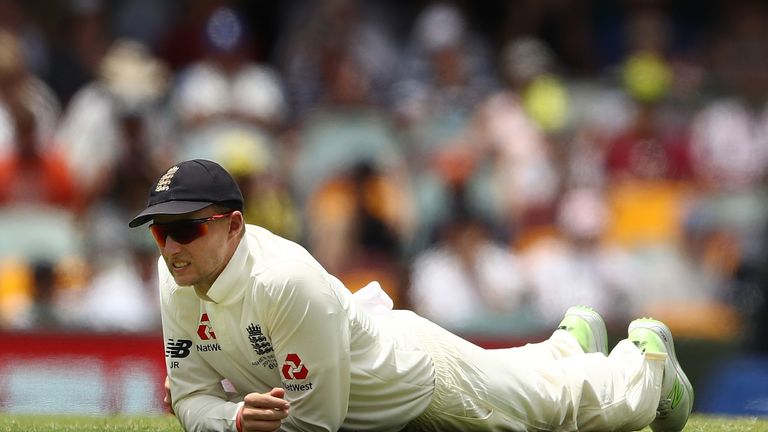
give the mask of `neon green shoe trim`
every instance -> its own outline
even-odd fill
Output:
[[[601,352],[607,355],[607,333],[604,321],[600,315],[591,308],[584,306],[574,306],[568,309],[563,319],[558,326],[557,329],[568,331],[578,342],[584,352],[588,353]]]
[[[630,341],[636,345],[643,353],[649,352],[654,353],[667,353],[663,340],[653,330],[645,328],[636,328],[628,336]]]
[[[682,400],[684,396],[684,390],[682,385],[679,379],[676,379],[674,383],[673,388],[668,397],[671,401],[670,409],[675,410]]]

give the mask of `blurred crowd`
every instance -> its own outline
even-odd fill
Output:
[[[156,247],[146,229],[128,230],[127,221],[144,207],[149,186],[174,162],[195,157],[217,160],[238,178],[246,200],[245,219],[302,244],[353,291],[377,279],[400,307],[411,308],[449,328],[468,334],[522,334],[552,327],[571,304],[592,304],[618,329],[637,314],[664,318],[677,334],[715,340],[737,340],[754,350],[767,350],[768,256],[768,9],[759,1],[514,1],[394,2],[382,0],[268,1],[98,0],[0,1],[0,330],[157,331]]]

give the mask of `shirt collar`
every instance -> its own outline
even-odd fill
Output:
[[[248,247],[247,236],[243,236],[235,252],[222,272],[217,278],[207,293],[207,297],[213,302],[217,304],[230,304],[240,300],[242,298],[248,277],[250,273],[247,268],[250,256]]]

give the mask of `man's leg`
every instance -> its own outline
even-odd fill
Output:
[[[607,336],[602,318],[590,308],[579,306],[570,309],[550,338],[543,342],[510,349],[488,351],[472,360],[472,364],[478,367],[491,378],[474,390],[482,389],[479,398],[494,413],[486,420],[491,428],[505,425],[524,425],[526,429],[569,431],[636,430],[646,426],[654,418],[659,399],[665,354],[649,355],[647,359],[632,342],[624,340],[607,356]]]
[[[500,350],[508,361],[512,361],[517,358],[526,363],[554,360],[580,354],[600,352],[607,355],[607,333],[605,324],[601,316],[591,308],[584,306],[573,306],[567,310],[564,317],[550,338],[538,343],[533,343],[518,347]]]
[[[629,431],[642,429],[655,419],[660,398],[667,356],[666,352],[643,352],[630,340],[621,341],[608,356],[601,353],[584,353],[577,336],[566,329],[558,329],[547,342],[519,348],[502,350],[484,350],[429,323],[414,328],[419,329],[432,355],[436,370],[436,385],[433,404],[413,425],[421,430],[467,431],[480,430],[606,431]]]
[[[624,430],[628,431],[642,429],[654,420],[662,393],[662,380],[668,356],[666,351],[659,349],[643,352],[631,340],[623,340],[607,356],[602,353],[564,356],[548,361],[542,352],[552,351],[550,347],[577,346],[570,351],[581,350],[575,342],[579,335],[569,335],[570,331],[558,329],[548,342],[527,347],[527,351],[535,354],[525,361],[524,350],[510,349],[502,357],[501,352],[486,353],[497,359],[497,364],[504,364],[503,371],[495,376],[499,379],[485,381],[486,388],[479,398],[492,407],[494,414],[488,420],[491,426],[510,424],[509,420],[520,422],[530,429],[567,431],[572,430],[589,431]],[[481,361],[483,371],[492,371],[487,362]]]
[[[632,431],[641,429],[649,424],[655,417],[661,393],[661,385],[666,357],[665,353],[656,353],[645,355],[630,341],[625,339],[619,342],[608,356],[591,355],[584,359],[570,358],[556,362],[562,371],[564,379],[573,399],[573,405],[575,409],[575,420],[580,431],[600,431],[613,430]]]
[[[631,323],[628,330],[628,339],[621,341],[607,357],[596,354],[564,358],[538,369],[545,382],[563,380],[570,394],[571,405],[575,410],[575,421],[580,431],[623,430],[636,430],[649,425],[654,432],[680,432],[686,424],[691,411],[694,396],[692,387],[676,358],[671,332],[663,323],[650,319],[638,319]],[[562,406],[568,407],[568,397],[559,410],[556,405],[553,414],[563,416],[563,425],[568,428],[569,411],[562,411]]]

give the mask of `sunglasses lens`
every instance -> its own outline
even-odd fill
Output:
[[[204,235],[207,231],[207,225],[203,223],[179,223],[170,225],[169,235],[177,242],[183,244],[187,244]]]
[[[162,225],[150,225],[150,230],[155,240],[160,247],[165,247],[166,240],[167,234],[166,226]]]
[[[207,225],[203,223],[178,222],[176,223],[153,225],[150,228],[153,235],[159,246],[164,247],[168,236],[172,237],[175,241],[181,244],[187,244],[204,235],[207,231]]]

